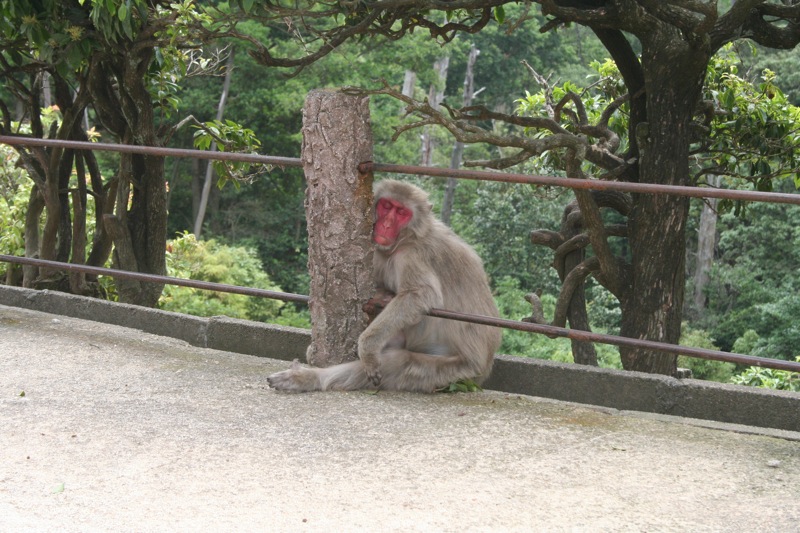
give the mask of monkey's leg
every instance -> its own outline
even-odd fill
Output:
[[[300,392],[332,390],[356,390],[366,388],[369,383],[361,361],[355,361],[324,368],[315,368],[302,366],[299,362],[294,361],[290,369],[266,377],[271,388],[289,392]]]
[[[479,379],[489,373],[485,366],[456,355],[433,355],[396,348],[384,351],[379,357],[380,366],[383,377],[380,385],[380,389],[393,390],[398,390],[430,393],[460,379]]]

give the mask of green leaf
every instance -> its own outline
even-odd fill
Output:
[[[723,106],[728,109],[732,109],[735,104],[735,94],[733,89],[729,88],[723,93],[722,97],[721,102]]]
[[[497,22],[501,24],[504,22],[505,18],[505,12],[503,6],[498,6],[494,8],[494,16]]]

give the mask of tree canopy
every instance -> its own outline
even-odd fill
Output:
[[[440,124],[464,143],[486,143],[515,149],[511,155],[479,163],[501,169],[558,150],[561,168],[569,177],[607,179],[674,185],[694,184],[690,161],[694,145],[708,145],[711,123],[718,110],[704,105],[703,88],[711,58],[726,44],[745,38],[767,47],[788,49],[800,42],[800,4],[742,0],[726,7],[715,2],[539,1],[544,15],[551,17],[541,30],[548,31],[570,22],[588,27],[602,42],[619,71],[624,89],[597,117],[591,117],[579,95],[567,89],[561,97],[546,98],[544,115],[522,117],[478,107],[441,113],[428,102],[413,100],[388,86],[378,91],[402,100],[412,112],[424,117],[414,125]],[[628,241],[627,258],[616,255],[608,241],[613,234],[599,215],[602,207],[590,193],[575,191],[582,227],[594,255],[579,264],[585,274],[591,273],[621,301],[623,336],[675,342],[679,341],[684,297],[684,245],[689,202],[686,198],[645,195],[637,195],[616,204],[627,219],[624,234]],[[447,43],[460,33],[479,33],[492,19],[505,20],[504,2],[456,2],[444,4],[422,0],[358,3],[345,11],[343,21],[332,29],[326,26],[338,13],[321,10],[298,14],[295,25],[317,39],[304,55],[295,59],[279,58],[264,48],[253,51],[253,56],[264,64],[299,68],[318,59],[355,35],[379,35],[396,40],[417,29],[427,30],[433,38]],[[625,368],[671,374],[676,370],[676,357],[621,349]],[[528,131],[501,135],[481,125],[488,121],[503,122]],[[624,105],[627,118],[626,142],[622,142],[611,121]],[[768,175],[772,168],[761,160],[752,174]]]

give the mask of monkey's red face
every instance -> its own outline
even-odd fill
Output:
[[[380,246],[390,246],[394,245],[401,230],[412,220],[413,214],[412,210],[407,207],[403,204],[390,198],[381,198],[376,205],[376,220],[373,231],[373,241]]]

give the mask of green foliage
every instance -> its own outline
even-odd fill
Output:
[[[446,393],[469,392],[481,392],[483,389],[476,383],[471,379],[463,379],[452,383],[447,386],[437,390],[436,392]]]
[[[730,381],[735,384],[759,387],[773,389],[800,392],[800,373],[759,367],[750,367],[742,373],[733,377]],[[800,355],[795,360],[800,362]]]
[[[112,0],[91,0],[91,19],[94,26],[101,31],[106,39],[115,42],[124,36],[128,39],[133,39],[134,34],[141,26],[143,21],[147,19],[147,3],[142,0],[129,0],[125,2],[119,2]],[[78,0],[81,5],[85,4],[87,0]]]
[[[277,291],[282,290],[274,284],[263,270],[254,250],[224,245],[214,240],[197,241],[192,234],[186,233],[168,242],[167,261],[169,276]],[[277,300],[167,285],[158,305],[161,309],[201,316],[225,315],[229,317],[294,325],[302,325],[302,319],[295,309]],[[283,307],[287,307],[285,320],[281,319]]]
[[[692,149],[698,156],[695,161],[701,172],[710,172],[750,182],[757,191],[772,191],[775,178],[794,177],[796,186],[800,189],[800,180],[797,176],[797,169],[800,165],[800,153],[795,149],[800,141],[800,130],[796,129],[800,118],[800,109],[790,103],[778,87],[776,74],[766,68],[756,80],[739,76],[740,60],[729,45],[713,58],[709,65],[704,97],[715,107],[713,118],[704,122],[710,129],[709,138]],[[733,207],[732,201],[723,201],[719,208],[723,210]]]
[[[468,203],[470,207],[452,224],[456,230],[473,244],[483,259],[488,274],[494,282],[511,277],[518,279],[523,290],[530,291],[542,290],[553,295],[558,289],[557,275],[552,266],[552,251],[530,243],[529,233],[533,229],[556,226],[559,222],[563,206],[547,196],[558,198],[557,193],[539,188],[492,182],[482,182],[476,186],[474,199]],[[463,192],[465,184],[458,187]]]
[[[503,353],[562,362],[572,362],[571,340],[564,338],[551,339],[543,335],[513,330],[504,330],[503,335],[503,341],[499,351]],[[526,292],[520,289],[519,280],[507,275],[496,282],[495,300],[502,317],[514,320],[520,320],[531,315],[531,306],[524,298]],[[618,352],[614,346],[596,344],[599,366],[611,368],[621,368]],[[544,293],[541,297],[545,318],[552,317],[555,311],[556,297]]]
[[[703,359],[685,356],[679,356],[678,361],[678,367],[691,369],[693,378],[723,382],[728,382],[731,378],[736,367],[731,363]],[[708,349],[713,350],[718,350],[707,332],[703,330],[693,329],[684,323],[682,328],[682,332],[680,344],[686,346]]]
[[[24,234],[25,216],[33,182],[29,180],[26,173],[16,165],[18,158],[16,151],[8,145],[0,145],[0,254],[23,256],[25,251]],[[6,263],[0,262],[0,280],[4,277],[5,270],[10,266]]]
[[[486,25],[478,34],[460,37],[446,47],[450,52],[450,66],[448,73],[446,102],[453,107],[460,107],[462,103],[462,91],[469,45],[473,43],[480,52],[475,68],[475,89],[484,89],[478,94],[475,102],[493,109],[508,109],[511,103],[531,81],[530,73],[521,62],[526,61],[538,72],[554,80],[581,82],[593,72],[587,66],[591,60],[607,54],[599,41],[589,29],[575,25],[544,33],[537,30],[547,21],[536,9],[528,9],[527,5],[510,3],[502,6],[503,23]]]
[[[800,188],[800,178],[797,173],[800,163],[800,152],[795,149],[800,142],[800,130],[796,126],[800,120],[800,109],[789,102],[779,88],[777,75],[766,68],[757,80],[739,76],[740,61],[732,46],[727,46],[711,60],[708,67],[704,94],[706,110],[695,118],[697,129],[708,133],[691,147],[694,181],[700,183],[703,175],[709,174],[725,176],[727,186],[738,187],[747,184],[760,191],[772,191],[775,179],[794,177],[796,187]],[[517,100],[517,113],[524,116],[547,116],[548,106],[570,94],[578,96],[585,106],[589,123],[595,123],[611,102],[624,94],[625,89],[615,64],[609,60],[591,62],[596,81],[588,88],[569,81],[553,85],[551,95],[542,90],[532,93],[526,91],[524,98]],[[627,144],[628,104],[623,102],[619,111],[611,116],[608,125],[622,141],[618,153],[624,153]],[[545,152],[536,164],[548,166],[557,169],[563,166],[559,153]],[[568,131],[575,132],[573,123],[563,113],[561,125]],[[735,205],[730,201],[722,201],[719,209],[723,211],[730,209]],[[528,130],[527,134],[537,137],[547,136],[547,132]],[[564,109],[568,109],[573,105],[569,102]]]
[[[717,259],[712,270],[707,291],[708,302],[706,311],[696,324],[708,330],[722,350],[731,350],[738,344],[737,352],[774,358],[791,359],[797,355],[797,348],[800,344],[800,331],[796,319],[800,314],[797,273],[800,268],[800,210],[792,206],[762,203],[753,203],[739,218],[733,212],[722,215],[719,220],[720,239],[717,248]]]
[[[252,129],[246,128],[231,120],[213,120],[193,127],[199,129],[194,134],[194,147],[200,150],[209,150],[213,145],[221,152],[231,152],[256,154],[261,146],[260,142]],[[270,167],[237,161],[213,160],[212,164],[214,169],[221,178],[219,184],[221,188],[227,181],[232,181],[237,185],[243,181],[249,181],[253,175],[270,169]]]
[[[779,50],[766,48],[748,43],[737,45],[737,50],[742,58],[745,71],[762,72],[766,69],[780,73],[781,85],[788,100],[796,106],[800,106],[800,71],[796,67],[800,59],[800,48],[795,48],[788,50]]]
[[[548,117],[554,102],[558,102],[566,97],[579,98],[584,105],[588,122],[592,124],[596,123],[612,102],[624,94],[625,90],[620,74],[613,61],[607,59],[603,62],[592,61],[590,65],[592,73],[586,81],[593,80],[591,84],[581,84],[568,80],[550,87],[550,93],[544,87],[535,92],[525,91],[525,97],[515,100],[517,114],[521,116]],[[552,174],[564,169],[564,164],[561,151],[546,151],[540,157],[525,162],[526,171],[537,173],[543,172]],[[608,120],[608,127],[620,138],[620,146],[617,152],[622,154],[628,147],[627,133],[628,123],[628,104],[625,102],[620,105],[618,112],[612,114]],[[560,124],[566,131],[577,134],[575,125],[568,115],[574,111],[574,102],[568,101],[564,108]],[[543,129],[525,128],[525,134],[535,138],[544,138],[552,134]]]
[[[591,278],[589,278],[586,283],[585,290],[587,305],[587,311],[590,323],[593,327],[610,334],[619,334],[620,324],[622,314],[619,302],[608,290]]]

